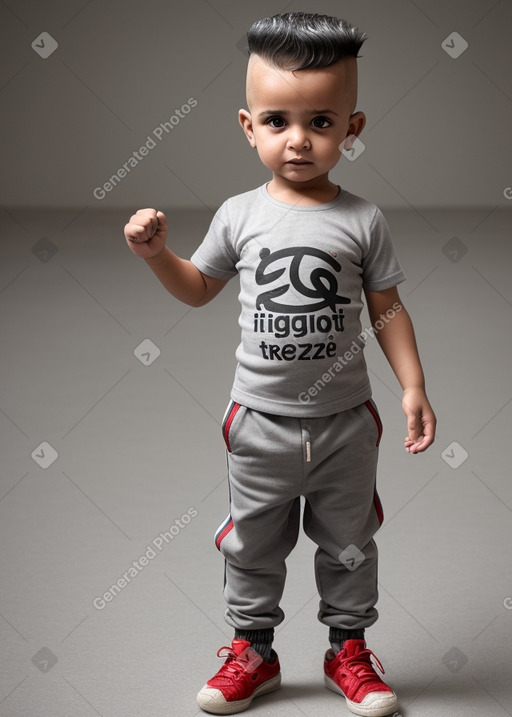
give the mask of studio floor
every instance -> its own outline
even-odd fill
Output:
[[[0,484],[0,717],[192,717],[199,714],[195,694],[221,664],[215,651],[231,642],[232,630],[224,621],[223,563],[212,536],[228,512],[225,453],[219,426],[229,397],[239,333],[236,280],[205,308],[191,309],[175,301],[124,244],[123,227],[131,211],[52,212],[17,209],[1,213],[0,292],[2,327],[0,414],[2,465]],[[400,696],[400,717],[501,717],[512,714],[512,494],[509,448],[512,413],[511,353],[512,319],[510,212],[492,207],[461,211],[414,210],[385,212],[407,279],[398,290],[414,321],[431,401],[439,420],[436,442],[424,455],[410,456],[402,448],[406,431],[399,386],[375,341],[369,341],[366,354],[374,396],[384,422],[378,485],[386,519],[376,537],[380,553],[378,622],[367,631],[367,642],[386,668],[385,678]],[[349,715],[342,698],[324,688],[322,658],[328,646],[326,627],[317,621],[318,600],[313,571],[314,546],[303,533],[289,560],[283,607],[286,619],[276,630],[275,646],[282,664],[283,688],[254,702],[250,714],[288,717]],[[207,230],[209,212],[171,212],[169,246],[188,257]]]

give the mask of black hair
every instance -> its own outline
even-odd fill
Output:
[[[247,34],[249,53],[258,55],[268,63],[280,68],[293,71],[327,67],[346,57],[358,57],[359,51],[367,36],[344,19],[313,13],[294,12],[276,15],[258,20],[250,28]]]

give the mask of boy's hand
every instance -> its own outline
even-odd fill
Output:
[[[433,443],[435,436],[436,418],[425,393],[423,389],[406,389],[403,396],[402,405],[403,410],[407,418],[407,423],[408,435],[405,439],[404,444],[406,451],[413,454],[424,451]]]
[[[124,234],[128,245],[134,254],[144,259],[148,259],[153,258],[162,252],[165,246],[168,232],[168,226],[166,217],[164,213],[151,208],[139,209],[130,219],[124,228]]]

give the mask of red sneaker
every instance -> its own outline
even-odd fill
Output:
[[[248,708],[253,698],[272,691],[279,688],[281,681],[280,667],[278,658],[272,663],[267,662],[257,653],[252,649],[249,641],[233,639],[231,647],[225,646],[220,648],[216,654],[220,657],[228,657],[223,665],[214,677],[207,682],[197,695],[197,701],[200,708],[207,712],[224,715],[238,713]]]
[[[370,659],[372,655],[380,671],[385,673],[381,663],[371,651],[367,648],[364,640],[351,639],[346,641],[343,648],[336,656],[332,650],[328,650],[325,656],[324,669],[326,687],[344,696],[348,708],[352,713],[366,717],[384,717],[393,713],[398,705],[397,697],[390,687],[381,680],[375,671]]]

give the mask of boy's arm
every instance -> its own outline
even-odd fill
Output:
[[[425,381],[416,343],[413,326],[409,315],[401,301],[396,286],[383,291],[366,291],[365,293],[370,319],[378,341],[403,390],[402,408],[407,418],[408,435],[404,442],[407,451],[414,454],[423,451],[433,443],[435,435],[436,418],[425,393]]]
[[[173,253],[168,247],[164,247],[161,253],[155,257],[144,260],[159,279],[165,288],[174,296],[181,301],[194,307],[200,307],[212,300],[221,290],[228,281],[210,277],[202,273],[191,261],[182,259]]]
[[[132,252],[144,259],[166,289],[174,296],[181,301],[195,307],[201,306],[212,300],[221,290],[228,281],[210,277],[202,273],[191,261],[182,259],[173,253],[165,244],[168,232],[167,220],[164,214],[153,209],[142,209],[130,218],[130,222],[124,228],[125,238]]]

